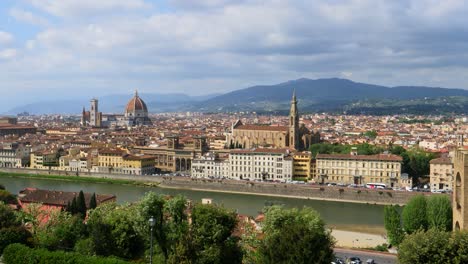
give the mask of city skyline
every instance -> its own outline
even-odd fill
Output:
[[[0,8],[0,65],[3,96],[0,103],[7,109],[24,102],[67,97],[71,94],[85,93],[100,96],[113,93],[128,93],[137,88],[143,93],[179,92],[196,95],[230,91],[258,84],[270,84],[303,77],[312,78],[339,77],[365,82],[391,86],[400,85],[421,85],[460,88],[468,88],[465,62],[467,51],[464,34],[466,3],[459,1],[432,2],[428,1],[351,1],[347,2],[299,1],[284,3],[277,1],[142,1],[129,1],[111,0],[95,2],[91,1],[2,1]]]

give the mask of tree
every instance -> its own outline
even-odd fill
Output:
[[[86,208],[86,203],[83,191],[81,189],[78,196],[78,197],[76,200],[76,209],[77,213],[81,214],[83,218],[86,216],[87,206]]]
[[[89,209],[95,209],[97,206],[96,196],[94,192],[90,199],[89,205]]]
[[[0,229],[0,255],[2,255],[4,249],[9,245],[15,243],[28,244],[28,241],[31,237],[31,233],[25,228],[21,226],[15,226],[11,227],[5,228]]]
[[[364,134],[364,136],[368,137],[373,139],[377,137],[377,131],[375,130],[369,130],[371,131],[366,131]]]
[[[238,238],[233,236],[232,234],[237,223],[236,214],[232,211],[213,205],[197,204],[193,207],[192,214],[191,236],[194,255],[193,258],[195,263],[242,263],[242,253],[238,243]]]
[[[123,258],[130,259],[141,257],[145,248],[144,239],[138,229],[138,207],[132,204],[118,205],[115,203],[103,203],[90,212],[87,224],[90,231],[90,238],[92,242],[92,247],[96,254],[106,256],[112,255]],[[143,235],[147,236],[147,232]]]
[[[2,189],[0,189],[0,202],[3,202],[7,204],[16,204],[18,203],[17,199],[14,195],[7,191]]]
[[[153,234],[157,245],[158,245],[164,256],[164,259],[167,260],[168,256],[168,249],[166,237],[166,233],[164,231],[164,209],[165,201],[164,197],[153,192],[148,192],[142,199],[139,205],[139,210],[143,227],[142,226],[143,232],[148,231],[150,227],[149,226],[148,221],[152,216],[155,220],[155,224],[153,230]]]
[[[452,231],[452,211],[451,202],[448,196],[436,195],[437,196],[432,196],[428,199],[427,204],[427,209],[428,227],[437,229],[443,231]]]
[[[402,214],[403,224],[405,232],[409,234],[413,233],[421,229],[426,231],[428,226],[427,219],[427,206],[425,197],[422,195],[417,195],[412,197],[404,208]]]
[[[54,211],[53,213],[49,214],[50,218],[45,224],[38,227],[35,237],[36,245],[51,250],[67,250],[65,251],[73,250],[76,242],[87,235],[86,228],[81,218],[77,215],[73,216],[68,212],[62,211]]]
[[[259,249],[259,257],[261,263],[312,263],[330,263],[334,256],[333,252],[334,240],[331,235],[330,231],[325,229],[325,224],[317,212],[309,208],[305,208],[301,210],[295,209],[287,209],[277,206],[272,206],[267,209],[265,215],[265,221],[262,226],[264,236]]]
[[[400,245],[398,252],[398,259],[400,264],[415,264],[448,263],[456,263],[451,261],[449,245],[450,237],[450,233],[432,229],[425,232],[420,230],[406,237]]]
[[[401,217],[396,205],[387,205],[384,209],[384,223],[388,238],[390,243],[397,246],[400,244],[404,237],[404,233],[401,224]]]
[[[2,202],[0,202],[0,229],[19,225],[19,222],[13,210]]]

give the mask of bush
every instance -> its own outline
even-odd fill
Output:
[[[21,264],[25,263],[46,264],[54,263],[69,264],[123,264],[128,262],[124,261],[114,258],[107,258],[87,256],[82,255],[75,253],[68,253],[61,251],[56,251],[52,252],[44,249],[32,249],[20,244],[10,244],[4,251],[3,260],[5,264]]]
[[[30,232],[28,231],[23,227],[8,227],[10,228],[6,228],[0,229],[0,255],[2,254],[4,249],[9,245],[15,243],[19,243],[26,244],[30,240],[31,236]]]

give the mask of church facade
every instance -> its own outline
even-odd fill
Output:
[[[124,114],[102,114],[98,109],[98,99],[91,99],[90,110],[86,112],[84,108],[82,113],[81,122],[82,126],[101,127],[124,126],[129,127],[133,126],[146,125],[151,125],[152,123],[148,115],[148,109],[145,102],[140,98],[136,90],[134,97],[129,100],[124,111]]]
[[[245,148],[269,147],[280,148],[288,148],[292,150],[305,150],[309,148],[311,144],[320,142],[320,134],[317,132],[312,132],[307,129],[304,124],[300,124],[299,121],[300,117],[298,109],[296,96],[294,91],[292,99],[290,111],[288,119],[288,126],[272,126],[248,124],[244,124],[239,120],[233,124],[231,132],[227,137],[227,146],[234,148],[240,147]]]

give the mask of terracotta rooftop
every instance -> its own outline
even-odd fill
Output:
[[[384,161],[396,161],[400,162],[402,161],[402,157],[397,155],[389,154],[364,155],[339,154],[317,154],[316,160],[317,159],[333,159],[354,160],[363,160]]]
[[[33,188],[27,188],[20,191],[19,200],[23,203],[40,203],[50,205],[61,206],[65,206],[74,199],[73,198],[79,195],[79,192],[69,192],[59,191],[45,190]],[[113,200],[117,199],[115,195],[104,195],[96,194],[96,201],[98,205],[104,202]],[[89,206],[90,198],[91,200],[92,193],[84,193],[85,201],[87,206]]]
[[[430,164],[452,164],[452,163],[451,159],[447,157],[442,157],[444,158],[440,158],[432,159],[430,162]]]
[[[277,126],[251,125],[240,125],[236,127],[233,129],[240,130],[254,130],[271,131],[288,131],[288,127],[284,126]]]

